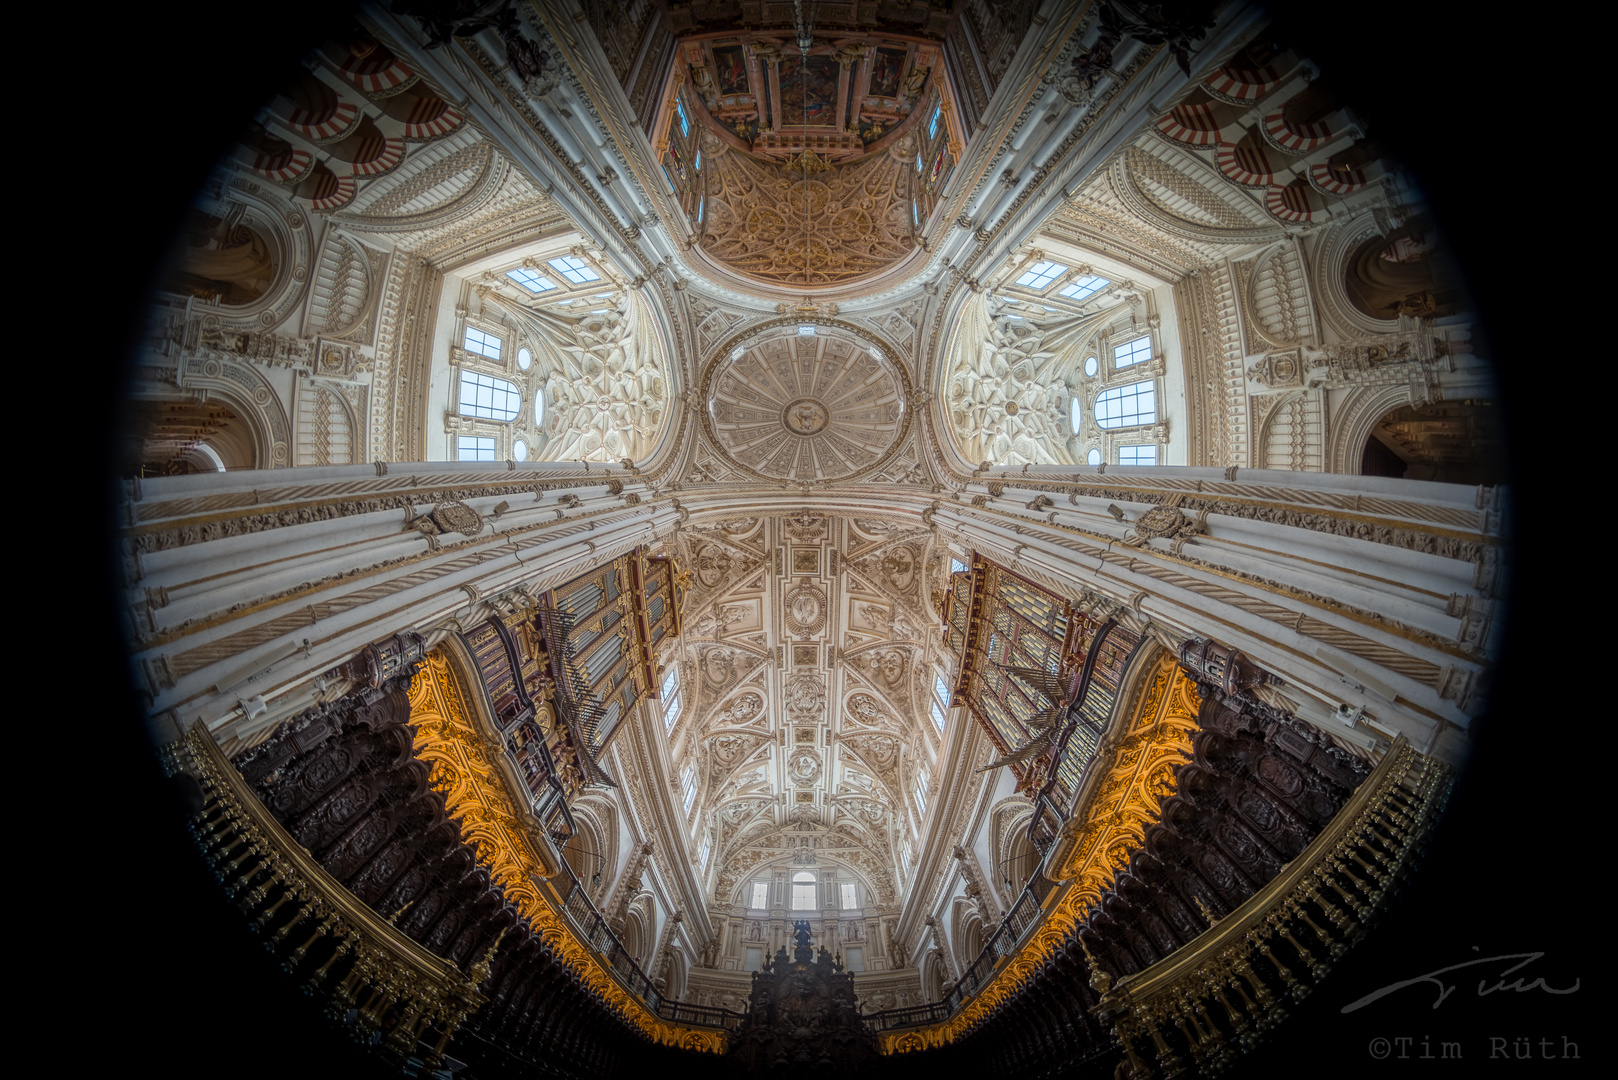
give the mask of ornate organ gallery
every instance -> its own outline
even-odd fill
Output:
[[[1027,2],[698,4],[642,0],[370,3],[313,50],[205,188],[148,313],[119,480],[120,606],[142,710],[209,876],[208,901],[273,959],[263,980],[388,1073],[613,1078],[685,1069],[758,1074],[1208,1076],[1236,1068],[1368,945],[1431,836],[1488,702],[1510,562],[1489,365],[1474,350],[1474,317],[1416,186],[1308,58],[1254,5]]]

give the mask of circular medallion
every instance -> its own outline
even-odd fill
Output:
[[[704,373],[702,391],[708,405],[703,418],[717,446],[745,473],[763,479],[818,483],[847,479],[877,470],[896,452],[909,426],[909,379],[889,344],[864,329],[833,319],[807,323],[788,317],[764,324],[727,341]]]
[[[812,398],[801,398],[791,402],[782,412],[782,423],[790,431],[797,435],[807,437],[817,434],[826,428],[829,418],[829,414],[824,405]]]

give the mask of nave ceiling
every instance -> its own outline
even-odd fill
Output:
[[[800,867],[826,860],[851,867],[884,906],[897,903],[900,876],[914,852],[919,817],[910,793],[936,763],[942,734],[932,717],[933,673],[945,668],[929,596],[948,572],[948,556],[929,531],[901,518],[804,514],[788,517],[738,517],[682,528],[670,546],[691,574],[678,665],[688,702],[671,734],[671,757],[699,770],[694,816],[716,822],[714,901],[728,904],[736,887],[760,864],[791,856]]]

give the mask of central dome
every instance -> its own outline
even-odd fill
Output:
[[[764,479],[817,483],[848,479],[878,467],[894,452],[907,426],[908,377],[892,359],[892,349],[865,332],[832,319],[809,323],[786,319],[752,330],[729,342],[709,364],[702,383],[708,406],[704,417],[715,443],[730,460],[751,475]]]

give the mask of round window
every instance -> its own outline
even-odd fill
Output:
[[[534,405],[534,417],[536,426],[543,425],[545,412],[545,404],[543,390],[535,394]]]
[[[514,441],[512,450],[513,460],[521,462],[526,460],[528,452],[527,442],[520,438]]]
[[[520,368],[525,371],[530,369],[532,362],[532,353],[527,347],[519,348],[517,356],[517,362]]]
[[[1087,458],[1088,465],[1099,465],[1101,462],[1101,454],[1099,450],[1093,448],[1088,451]]]
[[[1086,375],[1092,377],[1096,375],[1098,370],[1098,360],[1094,355],[1086,358],[1084,365],[1084,371]]]

